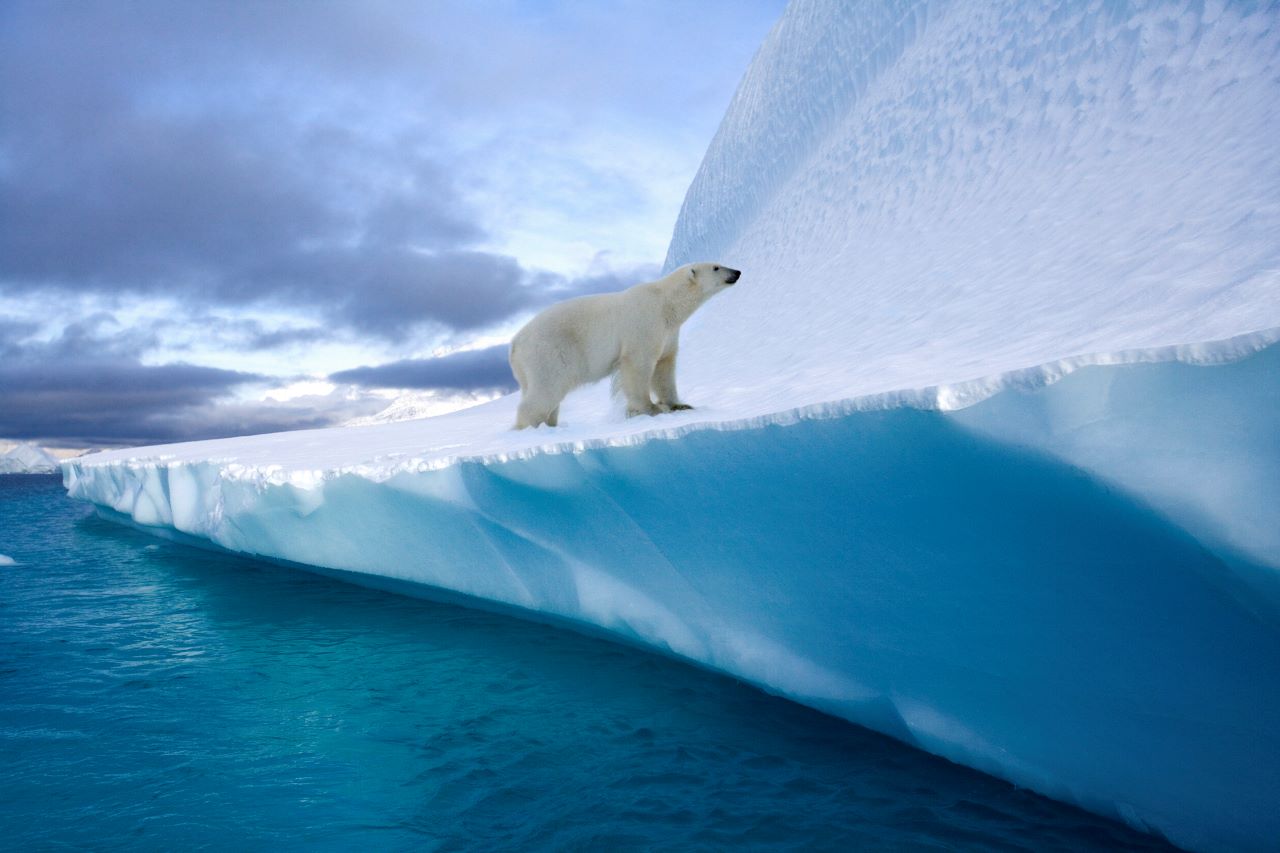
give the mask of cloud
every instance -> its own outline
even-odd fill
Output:
[[[9,138],[5,149],[16,167],[0,174],[0,292],[58,291],[163,296],[191,303],[224,306],[285,305],[320,318],[332,329],[348,328],[396,342],[424,324],[449,333],[481,329],[546,302],[550,291],[566,289],[561,279],[527,271],[513,258],[469,248],[483,234],[436,165],[424,161],[407,170],[395,151],[368,151],[356,168],[334,162],[343,158],[321,147],[299,158],[305,140],[286,154],[261,139],[262,128],[238,123],[183,122],[178,124],[126,115],[103,121],[116,132],[92,139],[69,133],[58,140]],[[365,186],[351,200],[333,184],[362,182],[352,171],[393,172],[403,186],[391,192]]]
[[[508,363],[508,346],[504,344],[483,349],[460,352],[441,357],[421,359],[405,359],[377,366],[367,366],[330,374],[330,381],[355,384],[366,388],[425,389],[477,392],[514,390],[517,386]],[[636,283],[656,278],[659,268],[655,264],[639,266],[623,272],[608,270],[571,279],[543,274],[520,292],[521,303],[511,308],[541,305],[576,297],[617,291]],[[500,274],[490,281],[492,300],[513,299],[510,295],[503,297]],[[464,328],[468,321],[464,312],[469,309],[465,300],[459,300],[459,313],[454,320],[455,327]],[[380,322],[394,323],[394,315],[373,318]]]
[[[368,388],[425,389],[448,391],[511,391],[517,387],[508,363],[508,346],[504,344],[484,349],[456,353],[441,357],[425,359],[409,359],[372,367],[361,367],[332,374],[329,381],[353,384]]]
[[[656,263],[640,264],[620,269],[611,268],[605,258],[598,256],[596,268],[581,276],[570,278],[551,276],[544,277],[539,284],[539,303],[549,303],[579,296],[615,292],[643,282],[655,280],[659,277],[660,265]]]
[[[458,251],[427,253],[401,247],[376,247],[364,245],[349,249],[322,249],[284,257],[278,266],[260,271],[260,278],[271,281],[280,292],[291,294],[296,303],[316,298],[332,320],[390,340],[400,340],[413,329],[429,322],[444,331],[467,331],[484,328],[536,303],[541,295],[532,283],[539,279],[526,273],[514,259],[482,252]]]
[[[34,339],[42,324],[23,319],[0,318],[0,436],[65,444],[116,445],[163,443],[333,425],[374,413],[388,403],[375,389],[425,389],[458,394],[506,392],[516,387],[508,365],[506,344],[434,358],[408,359],[336,372],[329,379],[346,387],[331,394],[271,402],[239,402],[235,395],[254,386],[266,386],[289,379],[180,362],[165,364],[145,363],[169,330],[169,319],[124,324],[111,312],[98,311],[66,325],[57,336],[47,340]],[[309,343],[331,334],[323,328],[286,326],[269,330],[256,320],[203,316],[192,325],[232,346],[259,349]],[[617,289],[657,273],[654,265],[622,273],[607,271],[573,279],[544,274],[518,292],[528,305]],[[494,288],[491,299],[501,300],[502,265],[487,279],[466,266],[472,259],[463,258],[458,268],[444,269],[441,274],[462,275]],[[398,321],[394,311],[384,314],[370,313],[361,321],[391,329]],[[459,327],[472,322],[465,299],[459,301],[450,317]],[[412,290],[397,298],[413,299]]]
[[[247,345],[254,350],[270,350],[297,344],[313,343],[330,337],[328,330],[317,328],[283,328],[266,331],[259,324],[250,322],[255,328]]]
[[[143,352],[156,344],[157,336],[154,328],[133,326],[125,327],[111,313],[100,311],[88,315],[66,325],[57,337],[49,341],[31,341],[20,343],[26,338],[30,338],[40,329],[36,323],[21,323],[28,330],[25,335],[0,335],[0,355],[12,366],[52,367],[64,362],[80,361],[106,363],[116,360],[136,360]]]
[[[181,363],[150,365],[141,362],[139,355],[153,343],[151,331],[124,329],[111,314],[102,313],[68,326],[58,337],[47,341],[28,340],[35,324],[0,323],[0,437],[66,445],[103,446],[166,443],[332,425],[377,411],[386,405],[385,398],[336,392],[326,396],[299,397],[283,402],[245,402],[234,399],[238,389],[271,381],[260,374]]]
[[[224,306],[285,305],[324,316],[329,322],[396,339],[417,322],[466,329],[501,319],[526,304],[525,274],[513,260],[471,249],[486,233],[458,194],[447,167],[424,149],[434,141],[422,115],[415,134],[372,127],[351,103],[322,97],[328,84],[343,90],[341,68],[320,62],[314,43],[289,43],[273,53],[249,23],[263,17],[266,30],[288,28],[299,15],[272,16],[187,3],[176,14],[166,3],[123,11],[89,4],[83,17],[60,8],[20,4],[6,12],[0,45],[0,205],[0,291],[161,295],[192,303]],[[316,41],[338,33],[353,17],[334,7],[332,15],[302,27]],[[290,51],[310,59],[308,88],[300,89],[287,70]],[[207,47],[204,27],[230,32],[218,48]],[[370,44],[364,63],[377,55]]]
[[[88,140],[71,134],[59,139],[4,137],[4,151],[14,167],[0,172],[0,288],[17,293],[35,290],[167,296],[198,304],[250,306],[265,303],[293,306],[375,334],[396,338],[416,322],[463,329],[499,320],[525,304],[520,289],[527,276],[512,259],[465,249],[482,234],[437,168],[425,163],[398,178],[411,184],[392,193],[365,187],[366,199],[348,200],[333,184],[348,177],[321,151],[303,159],[259,142],[260,128],[208,122],[175,124],[115,116],[116,133]],[[380,172],[395,152],[372,152],[360,168]]]
[[[0,437],[52,444],[79,446],[112,446],[169,443],[330,426],[373,413],[387,406],[386,398],[345,393],[340,389],[331,394],[295,398],[285,401],[239,401],[232,394],[239,387],[264,382],[265,376],[186,364],[146,365],[131,360],[102,364],[79,361],[39,366],[0,364]]]
[[[703,55],[699,80],[714,69],[721,100],[740,69],[733,61],[711,62],[730,52],[745,53],[758,32],[728,25],[750,14],[766,22],[777,4],[706,3],[695,13],[674,2],[661,14],[623,4],[602,10],[498,4],[427,9],[415,3],[342,4],[104,3],[54,4],[16,0],[0,6],[0,233],[0,292],[164,296],[194,306],[287,307],[327,325],[398,341],[419,325],[444,333],[475,331],[546,303],[552,291],[540,274],[486,245],[492,235],[468,196],[501,206],[502,194],[472,192],[485,174],[503,174],[508,197],[520,183],[537,189],[540,163],[579,182],[556,190],[558,200],[596,223],[644,207],[641,186],[610,164],[626,152],[589,165],[575,145],[603,128],[615,136],[662,137],[659,115],[683,132],[695,114],[708,133],[719,113],[699,106],[712,96],[689,84],[688,56]],[[534,211],[542,197],[509,198]],[[558,229],[573,228],[560,217],[541,217]],[[706,53],[707,35],[715,35],[717,49]],[[546,236],[541,241],[563,247],[564,238]],[[514,127],[532,144],[509,139]]]
[[[26,320],[15,319],[8,317],[0,317],[0,358],[6,358],[11,351],[16,352],[18,342],[32,336],[38,332],[40,327],[38,323]]]
[[[331,367],[419,352],[424,345],[465,343],[559,299],[614,290],[654,276],[661,251],[684,181],[712,132],[735,81],[782,0],[584,4],[333,2],[257,4],[8,0],[0,4],[0,309],[0,405],[0,435],[117,444],[180,440],[336,423],[386,401],[367,392],[256,405],[236,397],[258,383],[287,382],[301,357]],[[476,390],[511,387],[503,356],[496,350],[436,359],[411,359],[349,371],[361,388],[408,387]],[[614,250],[619,260],[577,275],[598,250]],[[189,363],[215,359],[232,371]]]
[[[151,366],[121,360],[113,363],[69,362],[45,365],[37,369],[11,364],[0,365],[0,395],[5,401],[0,410],[0,435],[19,439],[51,440],[92,445],[145,443],[186,440],[236,434],[246,430],[293,428],[294,424],[277,420],[254,424],[227,422],[225,418],[212,422],[195,411],[243,384],[261,379],[251,374],[183,364]]]

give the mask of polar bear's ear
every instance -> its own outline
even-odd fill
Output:
[[[697,270],[695,266],[690,266],[687,278],[689,283],[696,283],[697,279]]]

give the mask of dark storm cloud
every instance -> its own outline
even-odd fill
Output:
[[[11,354],[17,352],[19,342],[35,334],[39,329],[39,324],[5,317],[0,317],[0,359],[9,358]]]
[[[175,351],[191,350],[197,347],[259,352],[332,340],[335,336],[333,330],[315,326],[285,325],[271,328],[256,320],[243,317],[229,317],[199,312],[180,317],[150,321],[149,334],[158,339],[163,336],[165,349]]]
[[[354,384],[370,388],[406,388],[456,391],[515,390],[516,384],[508,363],[508,345],[500,345],[485,349],[458,353],[438,358],[403,360],[374,367],[362,367],[331,374],[330,381]]]
[[[174,394],[168,383],[183,380],[167,367],[137,367],[144,376],[133,377],[131,381],[148,383],[154,393],[104,394],[88,389],[58,394],[46,391],[13,395],[0,413],[0,434],[12,439],[33,441],[49,446],[93,447],[151,445],[332,426],[358,414],[372,414],[372,409],[336,413],[312,405],[222,404],[190,399],[184,394]],[[0,375],[0,393],[10,394]]]
[[[602,273],[590,274],[571,279],[549,276],[543,278],[538,285],[540,302],[554,302],[579,296],[615,292],[640,283],[657,279],[660,272],[660,264],[641,264],[622,270],[612,270]]]
[[[99,312],[87,316],[65,326],[57,338],[45,342],[23,343],[21,337],[7,338],[0,334],[0,353],[12,366],[23,365],[38,367],[42,365],[56,365],[66,362],[128,360],[136,361],[144,351],[155,346],[158,340],[155,327],[149,326],[122,326],[112,313]]]
[[[488,166],[520,175],[528,170],[521,127],[551,127],[551,148],[583,127],[653,126],[674,116],[704,116],[708,134],[759,32],[733,26],[752,11],[744,0],[651,4],[341,2],[269,3],[4,0],[0,4],[0,436],[127,445],[323,425],[363,414],[375,402],[313,399],[281,404],[235,403],[234,391],[264,377],[190,364],[149,365],[159,352],[213,348],[260,351],[332,340],[466,340],[467,334],[563,298],[618,289],[656,274],[650,267],[575,279],[528,270],[515,259],[482,250],[490,236],[465,198],[492,199],[474,185]],[[503,388],[504,361],[491,353],[487,362],[434,364],[408,377],[408,387]],[[149,296],[170,315],[126,326],[108,314],[76,316],[105,306],[135,317],[129,301]],[[687,57],[703,55],[709,31],[732,59],[718,71],[690,74]],[[54,341],[32,343],[34,334],[72,320]],[[610,204],[626,207],[633,200],[617,189]],[[627,33],[600,49],[600,33]]]
[[[37,365],[6,363],[0,366],[0,435],[12,438],[91,444],[131,444],[213,437],[238,433],[245,425],[211,422],[196,411],[243,384],[261,379],[255,375],[185,364],[150,366],[133,361],[122,360],[107,362],[72,361]]]
[[[153,366],[126,359],[106,361],[76,361],[0,364],[0,436],[55,445],[94,446],[157,444],[328,426],[382,409],[386,400],[362,399],[299,398],[285,403],[269,402],[240,403],[227,399],[236,388],[265,379],[254,374],[179,363]]]
[[[537,303],[542,297],[537,278],[526,274],[512,258],[480,252],[456,251],[425,253],[402,247],[364,246],[348,249],[322,249],[293,254],[257,271],[259,279],[271,282],[275,291],[298,302],[311,297],[321,302],[320,310],[357,330],[397,340],[419,323],[430,320],[450,330],[463,331],[480,328]]]
[[[269,350],[296,344],[313,343],[331,337],[326,330],[315,328],[288,328],[269,331],[265,331],[260,328],[248,340],[248,346],[254,350]]]
[[[244,384],[262,380],[258,375],[187,364],[144,365],[137,356],[151,342],[147,333],[120,332],[113,317],[101,314],[68,326],[58,338],[47,342],[19,343],[21,337],[0,337],[0,437],[94,444],[139,443],[234,434],[237,424],[203,418],[198,411]]]
[[[462,352],[436,358],[402,360],[377,366],[368,366],[337,372],[329,377],[331,381],[354,384],[369,388],[416,389],[431,389],[455,391],[512,391],[517,387],[508,363],[508,346],[504,344],[485,349]],[[525,290],[531,295],[525,305],[551,302],[581,296],[618,291],[635,283],[655,278],[659,269],[656,264],[637,267],[624,274],[613,272],[568,279],[550,275],[541,276]],[[503,299],[500,270],[491,280],[491,299]],[[461,328],[466,324],[467,302],[459,301],[456,324]],[[385,323],[392,323],[396,319],[392,316],[376,318]],[[405,296],[412,299],[412,290]]]
[[[307,38],[269,52],[243,19],[271,18],[264,7],[255,14],[218,4],[216,13],[196,4],[122,6],[17,4],[0,11],[0,291],[48,291],[166,295],[189,302],[236,305],[270,302],[309,310],[331,321],[395,339],[418,322],[465,330],[495,322],[537,300],[528,275],[511,259],[469,249],[485,233],[461,201],[443,165],[416,149],[430,140],[372,127],[352,104],[315,99],[333,68],[311,65],[304,89],[287,69],[290,50],[311,57],[326,32],[311,22]],[[258,21],[267,32],[288,30],[300,7],[273,7],[276,19]],[[239,48],[211,47],[205,27],[243,29],[224,41]],[[327,23],[338,30],[348,15],[337,13]],[[373,47],[354,67],[370,68]]]
[[[470,120],[542,109],[566,116],[612,113],[622,92],[632,107],[665,116],[673,112],[672,93],[698,100],[683,61],[714,31],[721,40],[759,37],[722,24],[759,11],[735,2],[667,5],[665,14],[620,5],[599,9],[510,5],[410,3],[0,2],[0,293],[162,295],[192,305],[288,307],[328,325],[397,340],[419,323],[444,333],[479,329],[583,286],[545,280],[508,258],[477,250],[487,234],[455,184],[456,158],[482,141],[467,137]],[[599,32],[630,32],[598,53]]]
[[[454,213],[462,208],[448,184],[428,165],[420,166],[412,191],[362,202],[346,200],[333,185],[344,177],[318,153],[312,166],[328,173],[323,179],[308,174],[296,157],[254,145],[256,129],[216,125],[172,127],[153,121],[124,130],[119,140],[65,138],[52,145],[5,138],[5,152],[13,167],[0,173],[0,287],[13,292],[40,290],[167,295],[190,301],[239,306],[268,301],[314,310],[334,322],[393,337],[415,323],[429,321],[451,328],[470,328],[500,319],[526,304],[525,274],[512,259],[463,250],[483,232]]]
[[[89,401],[97,401],[100,407],[115,406],[137,409],[143,413],[159,405],[170,407],[201,403],[240,384],[262,379],[256,375],[180,363],[156,366],[148,366],[125,360],[104,362],[75,361],[45,364],[33,369],[21,364],[0,365],[0,392],[5,402],[6,416],[11,424],[21,417],[22,401],[41,399],[54,404],[60,410],[54,414],[65,414],[73,408],[95,408]]]
[[[0,436],[55,444],[116,445],[152,444],[328,426],[377,411],[386,399],[338,394],[276,402],[236,403],[230,397],[242,386],[272,381],[268,376],[183,363],[144,365],[142,356],[155,349],[165,327],[161,321],[124,326],[111,313],[99,312],[67,325],[53,340],[32,341],[39,324],[0,317]],[[431,359],[413,359],[337,372],[329,378],[334,382],[366,388],[408,388],[458,392],[511,391],[516,387],[507,362],[507,345]],[[261,349],[313,341],[328,334],[319,328],[266,329],[255,320],[202,317],[195,321],[202,331],[238,346]],[[616,290],[656,271],[647,266],[627,276],[604,274],[571,281],[543,275],[530,287],[547,300]],[[367,322],[391,328],[398,321],[393,312],[383,317],[371,315]],[[465,301],[452,309],[459,324],[469,323]],[[500,283],[501,268],[491,280]]]

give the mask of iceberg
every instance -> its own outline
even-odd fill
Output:
[[[20,443],[0,455],[0,474],[25,473],[57,473],[59,469],[59,460],[55,457],[36,445],[28,443]]]
[[[601,385],[567,398],[560,428],[513,431],[514,396],[425,420],[114,451],[62,463],[67,490],[109,517],[160,534],[377,585],[517,613],[644,646],[731,675],[964,764],[1198,849],[1273,849],[1280,829],[1280,407],[1280,55],[1277,4],[884,2],[860,4],[794,0],[753,59],[691,186],[674,232],[666,266],[710,258],[744,270],[743,280],[685,325],[680,384],[695,411],[626,420]]]

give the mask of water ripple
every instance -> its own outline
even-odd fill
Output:
[[[0,549],[17,562],[0,573],[0,821],[13,848],[310,849],[647,849],[1076,850],[1156,848],[1160,842],[727,679],[628,648],[513,619],[376,592],[297,572],[156,541],[87,515],[51,478],[0,477]]]

